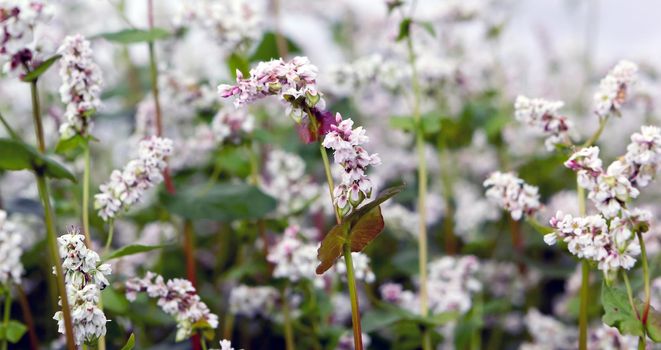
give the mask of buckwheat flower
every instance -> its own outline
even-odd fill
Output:
[[[232,346],[232,344],[230,340],[229,340],[224,339],[219,342],[220,348],[221,349],[210,349],[213,350],[235,350]]]
[[[320,196],[321,190],[320,186],[314,182],[312,178],[305,173],[305,163],[303,159],[296,154],[285,152],[281,150],[273,150],[268,154],[259,185],[263,192],[277,199],[278,203],[276,208],[275,213],[280,216],[288,215],[302,211],[305,207],[311,204]]]
[[[564,103],[560,101],[550,101],[536,98],[532,99],[522,96],[518,96],[515,103],[515,116],[518,121],[525,123],[536,128],[540,131],[549,135],[545,142],[547,150],[552,151],[558,143],[569,143],[568,131],[571,125],[565,116],[560,115],[558,110],[564,106]]]
[[[638,66],[630,61],[620,61],[608,74],[606,77],[601,80],[598,90],[594,96],[595,112],[599,117],[604,117],[611,113],[619,113],[630,92],[631,87],[636,83],[636,74],[638,70]]]
[[[524,323],[534,343],[525,343],[519,348],[523,350],[544,349],[567,349],[576,348],[576,344],[578,336],[575,328],[568,327],[559,321],[552,317],[541,314],[537,309],[530,309],[526,315]]]
[[[589,190],[593,190],[597,185],[597,179],[603,172],[602,165],[602,161],[599,157],[600,147],[592,146],[590,147],[583,148],[576,152],[564,163],[565,167],[577,172],[577,180],[580,186]]]
[[[223,84],[218,87],[218,91],[221,97],[226,98],[235,96],[234,105],[238,108],[256,101],[268,96],[277,96],[282,101],[289,105],[290,115],[299,123],[303,116],[303,108],[313,108],[317,107],[323,109],[324,105],[322,94],[317,89],[316,79],[318,70],[316,66],[312,65],[307,57],[295,57],[286,63],[281,59],[265,62],[261,62],[254,68],[250,70],[249,77],[244,78],[242,73],[237,71],[236,85]]]
[[[634,336],[621,334],[617,328],[608,326],[604,324],[595,327],[591,327],[589,331],[588,342],[588,348],[591,349],[627,350],[636,348],[638,345],[638,338]]]
[[[52,8],[43,1],[39,0],[3,0],[0,4],[0,62],[3,63],[3,73],[10,73],[24,66],[28,66],[31,70],[37,54],[36,45],[33,36],[34,27],[41,22],[45,22],[50,16]]]
[[[58,51],[62,56],[60,60],[60,69],[59,73],[63,83],[59,89],[62,102],[67,105],[63,116],[66,120],[60,127],[60,135],[64,140],[75,135],[88,136],[92,126],[91,114],[101,106],[100,94],[103,82],[100,69],[92,58],[92,52],[89,42],[81,34],[71,36],[67,36]]]
[[[85,238],[76,227],[70,227],[66,233],[58,238],[59,249],[63,267],[68,301],[70,305],[75,343],[80,346],[85,343],[93,343],[100,337],[106,335],[106,326],[107,320],[102,310],[98,305],[101,296],[101,292],[109,283],[106,276],[112,272],[109,264],[101,264],[101,260],[98,254],[92,250],[87,248],[85,244]],[[58,332],[65,334],[65,326],[62,312],[58,310],[52,318],[58,322]]]
[[[540,209],[541,205],[539,199],[538,188],[527,184],[513,173],[503,173],[498,171],[491,174],[489,178],[482,184],[487,188],[486,193],[487,198],[488,198],[502,208],[510,212],[511,216],[514,220],[519,220],[525,215],[532,215]]]
[[[0,209],[0,284],[7,286],[11,284],[20,284],[24,269],[20,259],[23,253],[21,245],[22,241],[22,235],[14,223],[7,219],[7,212]]]
[[[164,282],[163,276],[148,271],[144,278],[135,278],[131,279],[126,282],[126,296],[129,301],[134,301],[138,293],[144,292],[151,298],[157,298],[157,304],[165,313],[174,317],[177,323],[176,341],[180,341],[190,337],[198,328],[214,329],[218,327],[218,316],[210,312],[209,308],[200,298],[192,284],[188,280],[176,278]]]
[[[278,291],[274,288],[270,286],[261,286],[253,287],[245,285],[240,285],[233,288],[229,297],[229,307],[231,314],[253,318],[257,316],[266,317],[270,317],[274,311],[279,295]]]
[[[213,133],[218,144],[222,144],[226,142],[238,144],[245,139],[247,135],[251,134],[254,128],[254,117],[245,110],[243,109],[235,109],[231,110],[227,108],[223,108],[216,114],[211,124]]]
[[[317,287],[323,287],[323,277],[316,274],[316,267],[318,263],[317,254],[318,244],[306,243],[298,236],[301,232],[299,225],[292,225],[287,228],[284,233],[283,238],[271,248],[267,257],[267,261],[274,264],[273,277],[278,278],[284,278],[293,282],[297,282],[303,279],[307,279],[313,282]]]
[[[385,283],[379,287],[380,294],[383,300],[392,303],[397,303],[401,298],[402,293],[403,289],[402,285],[397,283]]]
[[[429,263],[428,268],[429,307],[433,314],[451,311],[455,311],[462,314],[470,310],[472,303],[472,295],[482,290],[482,284],[479,280],[477,274],[479,270],[480,264],[478,260],[475,256],[468,255],[459,257],[443,257]]]
[[[369,265],[370,260],[368,256],[361,252],[352,252],[352,260],[354,267],[355,278],[358,280],[361,280],[367,283],[371,283],[375,281],[375,276],[371,269]],[[344,260],[338,260],[335,266],[339,274],[343,276],[346,275],[346,264]]]
[[[343,170],[341,183],[335,187],[333,195],[335,203],[342,212],[347,213],[352,207],[356,207],[365,199],[370,197],[372,192],[372,182],[366,174],[367,166],[374,165],[378,165],[382,162],[377,154],[369,154],[361,145],[370,141],[364,128],[360,127],[353,128],[353,121],[350,119],[343,120],[341,115],[337,113],[335,119],[337,125],[331,125],[330,130],[326,135],[322,143],[323,147],[334,150],[334,162],[340,166]]]
[[[624,208],[624,204],[632,198],[636,198],[639,194],[639,190],[634,187],[629,180],[627,166],[626,164],[620,161],[615,161],[607,168],[606,172],[599,175],[596,180],[596,185],[588,194],[588,198],[594,203],[596,207],[605,217],[610,218],[617,216],[620,211]]]
[[[140,200],[146,190],[158,184],[163,181],[162,172],[167,167],[166,158],[172,154],[172,141],[166,138],[152,137],[140,142],[138,152],[138,158],[130,161],[122,170],[115,170],[111,173],[110,180],[106,183],[100,186],[100,193],[95,195],[95,209],[99,210],[99,215],[103,220],[114,219],[119,212],[128,210],[131,206]]]
[[[629,173],[630,171],[629,179],[633,185],[639,188],[647,186],[654,178],[658,170],[661,163],[661,129],[655,126],[642,126],[640,133],[634,133],[631,137],[631,142],[627,147],[627,151],[624,157],[624,161],[630,166]]]

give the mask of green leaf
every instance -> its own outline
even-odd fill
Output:
[[[57,61],[62,57],[58,54],[51,57],[46,60],[34,69],[22,77],[23,82],[34,82],[43,74]]]
[[[398,322],[407,322],[428,327],[438,327],[458,318],[459,314],[455,312],[449,312],[432,315],[425,317],[415,314],[407,310],[394,306],[386,304],[383,308],[370,310],[363,316],[362,330],[367,333],[386,328]]]
[[[615,327],[623,334],[628,334],[638,336],[643,335],[643,329],[641,321],[637,317],[630,304],[626,293],[617,289],[609,287],[604,283],[602,287],[602,293],[601,300],[605,313],[602,318],[602,321],[609,326]],[[636,307],[640,309],[639,307],[641,303],[639,300],[635,300]]]
[[[545,235],[554,232],[554,229],[551,227],[543,225],[533,218],[527,218],[526,221],[529,225],[533,227],[538,233]]]
[[[27,331],[27,327],[22,323],[14,320],[10,320],[6,326],[4,324],[0,324],[0,340],[7,339],[11,343],[17,343]]]
[[[132,332],[127,342],[121,349],[122,350],[131,350],[134,348],[135,344],[135,336]]]
[[[252,55],[250,56],[249,61],[252,62],[268,61],[269,60],[281,57],[278,51],[277,40],[276,35],[272,32],[268,32],[263,35],[262,40],[258,45]],[[287,46],[287,51],[291,54],[296,53],[300,53],[301,49],[292,41],[286,38]]]
[[[350,234],[349,236],[351,244],[351,250],[354,252],[360,252],[381,233],[385,225],[380,206],[377,206],[371,210],[357,220],[355,224],[351,228]]]
[[[116,32],[104,33],[98,35],[95,37],[100,37],[110,41],[122,44],[130,44],[155,41],[170,36],[170,33],[166,30],[162,28],[153,28],[149,30],[135,29],[127,29]]]
[[[409,37],[410,33],[410,29],[412,21],[412,19],[408,17],[405,17],[400,23],[399,28],[399,32],[396,41],[400,41]]]
[[[364,314],[362,317],[362,331],[366,333],[371,333],[371,332],[383,329],[397,322],[402,320],[402,314],[386,309],[372,309]]]
[[[137,254],[147,252],[154,250],[159,249],[164,247],[164,245],[151,245],[131,244],[133,245],[128,245],[118,249],[108,255],[103,260],[106,261],[118,258],[125,256]]]
[[[657,343],[661,342],[661,313],[650,306],[649,309],[646,326],[647,335],[648,335],[650,339]]]
[[[425,135],[432,135],[438,133],[441,129],[441,116],[437,114],[427,114],[422,116],[421,120],[422,124],[422,128]],[[416,130],[415,120],[410,116],[392,116],[389,121],[391,127],[405,131],[410,132],[415,132]]]
[[[276,208],[276,200],[260,191],[257,187],[242,183],[235,184],[223,183],[208,188],[206,184],[198,186],[191,186],[185,190],[179,192],[175,195],[164,194],[163,203],[170,212],[192,220],[206,219],[220,221],[245,220],[262,218]]]
[[[109,287],[106,287],[102,292],[102,297],[103,307],[108,310],[115,313],[120,314],[126,314],[129,310],[129,303],[123,294],[121,294]]]
[[[80,146],[84,146],[88,141],[82,136],[77,134],[67,139],[60,139],[57,144],[55,148],[55,152],[59,154],[63,154]]]
[[[227,62],[230,74],[234,80],[237,76],[237,70],[241,72],[244,77],[249,75],[250,67],[248,60],[244,57],[236,53],[232,53],[228,58]]]
[[[353,213],[343,220],[343,222],[349,222],[352,226],[355,222],[374,208],[401,192],[405,188],[405,184],[395,186],[391,187],[383,191],[373,200],[357,209]]]
[[[64,167],[57,162],[45,156],[39,152],[33,147],[24,143],[20,140],[8,139],[0,139],[0,169],[9,170],[32,170],[43,173],[47,177],[59,179],[68,179],[76,183],[76,177]]]
[[[316,273],[320,275],[322,274],[333,266],[338,257],[342,256],[343,250],[343,244],[345,243],[347,234],[347,225],[345,224],[334,226],[328,234],[324,238],[318,250],[318,255],[317,257],[320,263],[316,269]]]
[[[436,37],[436,33],[432,23],[428,21],[418,21],[416,23],[423,27],[432,37]]]

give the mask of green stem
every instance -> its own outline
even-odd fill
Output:
[[[90,181],[90,147],[89,142],[86,142],[84,149],[84,160],[83,187],[82,211],[83,225],[83,229],[86,243],[87,247],[91,248],[92,244],[90,235],[89,214]]]
[[[55,267],[57,287],[60,298],[65,328],[65,336],[68,350],[75,350],[76,348],[73,336],[73,330],[71,314],[64,278],[63,269],[60,260],[55,225],[54,214],[51,207],[49,189],[43,172],[39,169],[35,169],[35,174],[37,178],[38,193],[44,210],[44,216],[51,262]],[[38,92],[37,81],[30,82],[31,90],[32,110],[34,125],[38,148],[41,153],[45,153],[45,145]]]
[[[642,317],[643,326],[646,326],[650,305],[651,294],[650,289],[650,277],[645,244],[641,232],[636,232],[637,237],[641,248],[641,256],[643,271],[644,286],[645,296],[645,305]]]
[[[108,222],[109,227],[108,229],[108,233],[104,249],[104,255],[108,253],[113,239],[114,227],[114,221],[115,220],[111,219]]]
[[[608,115],[600,118],[599,122],[599,126],[597,130],[582,146],[583,147],[587,147],[591,146],[598,140],[606,125],[608,120]]]
[[[287,298],[286,291],[283,291],[282,295],[283,301],[284,330],[285,338],[286,350],[294,350],[295,348],[294,336],[293,332],[291,316],[289,303]]]
[[[3,321],[4,329],[6,330],[8,326],[10,318],[11,310],[11,298],[10,287],[8,284],[5,289],[5,299],[4,312]],[[8,342],[7,337],[3,337],[1,349],[3,350],[7,350],[8,346]]]
[[[363,348],[361,327],[360,320],[359,305],[356,284],[350,244],[346,243],[343,246],[344,256],[347,272],[347,277],[351,302],[354,345],[355,350],[362,350]]]
[[[333,207],[336,218],[337,223],[340,224],[342,220],[341,215],[337,206],[334,202],[333,194],[334,190],[334,180],[333,180],[330,168],[330,162],[327,153],[326,149],[320,144],[320,151],[324,165],[326,178]]]
[[[579,324],[579,350],[587,350],[587,327],[588,319],[587,310],[589,294],[589,279],[590,269],[589,264],[587,260],[582,260],[582,276],[580,294]]]
[[[207,345],[206,340],[204,336],[200,336],[201,340],[201,346],[203,350],[207,350]]]
[[[413,106],[413,112],[414,122],[416,126],[416,147],[418,158],[419,167],[418,172],[418,211],[419,215],[418,230],[419,267],[420,281],[420,310],[423,317],[428,315],[427,267],[427,238],[426,215],[427,175],[427,169],[424,145],[425,146],[423,129],[420,111],[420,88],[418,80],[418,74],[416,66],[416,58],[410,34],[407,38],[407,45],[409,61],[412,71],[412,84],[414,101]],[[431,334],[429,328],[425,327],[423,331],[423,350],[431,350],[432,346],[431,341]]]
[[[633,298],[632,289],[627,275],[625,271],[621,270],[621,272],[626,289],[629,302],[633,312],[640,320],[640,316],[638,311],[635,306]]]

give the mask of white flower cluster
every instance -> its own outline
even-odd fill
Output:
[[[273,150],[269,154],[265,164],[262,178],[260,182],[260,188],[266,193],[277,199],[278,203],[275,213],[280,216],[296,213],[302,210],[313,202],[320,194],[320,189],[318,185],[314,183],[311,177],[305,175],[305,163],[302,158],[295,154],[279,150]]]
[[[239,285],[231,290],[229,300],[229,307],[231,314],[244,316],[252,319],[257,316],[266,317],[270,317],[274,310],[279,297],[278,291],[274,288],[270,286],[259,286],[255,287],[244,285]]]
[[[230,340],[229,340],[224,339],[219,342],[220,348],[221,349],[209,349],[212,350],[235,350],[232,346],[232,344]]]
[[[21,245],[22,241],[22,234],[17,229],[16,225],[7,219],[7,212],[0,209],[0,284],[7,286],[11,284],[21,284],[21,276],[24,272],[24,268],[20,260],[23,253]]]
[[[40,22],[47,20],[50,15],[52,9],[47,5],[45,1],[37,0],[2,0],[0,3],[0,60],[3,64],[3,72],[6,73],[12,72],[25,65],[31,66],[35,58],[36,52],[33,36],[34,27]]]
[[[203,28],[215,42],[228,51],[243,50],[248,49],[250,44],[259,39],[262,33],[262,29],[264,20],[263,15],[257,6],[255,1],[241,0],[217,1],[204,0],[194,2],[184,10],[182,21],[186,24],[197,25]]]
[[[661,160],[661,129],[655,126],[642,126],[640,133],[634,133],[631,137],[631,142],[627,147],[627,151],[624,157],[624,161],[630,182],[637,187],[645,187],[652,181],[658,171]]]
[[[318,264],[317,254],[318,244],[308,243],[299,238],[300,228],[298,225],[291,225],[285,231],[282,239],[270,249],[267,259],[270,263],[274,264],[273,277],[278,278],[286,278],[293,282],[297,282],[303,279],[307,279],[313,282],[316,286],[320,288],[324,286],[324,282],[323,277],[316,274],[316,267]]]
[[[244,109],[235,109],[231,110],[227,108],[223,108],[216,114],[211,123],[211,127],[217,144],[222,144],[227,142],[235,144],[239,144],[245,139],[247,135],[251,134],[254,128],[254,117]]]
[[[559,321],[552,317],[541,314],[537,309],[530,309],[526,315],[524,323],[528,331],[534,342],[532,343],[525,343],[519,348],[522,350],[556,350],[576,348],[578,337],[575,329],[568,327]]]
[[[166,138],[161,138],[154,136],[139,143],[138,159],[131,160],[122,171],[114,170],[111,174],[109,182],[100,186],[100,193],[95,195],[95,209],[99,210],[99,216],[105,220],[113,219],[120,210],[126,210],[140,199],[146,190],[160,183],[163,179],[162,173],[167,166],[166,159],[172,152],[172,141]]]
[[[482,284],[478,278],[478,271],[480,267],[480,263],[476,257],[471,255],[455,257],[446,256],[433,261],[428,264],[428,272],[429,306],[432,313],[441,313],[451,311],[456,311],[462,314],[470,310],[472,303],[472,295],[482,290]]]
[[[595,112],[599,117],[604,117],[612,113],[619,113],[623,104],[628,96],[630,88],[636,83],[636,74],[638,70],[637,65],[629,61],[620,61],[601,81],[598,90],[594,96]]]
[[[634,231],[637,227],[648,226],[651,216],[649,212],[641,210],[627,211],[627,217],[614,217],[608,224],[602,215],[592,215],[584,217],[573,217],[560,211],[550,221],[550,225],[555,231],[544,236],[544,241],[551,246],[560,239],[566,242],[571,253],[579,258],[591,260],[598,263],[598,268],[604,272],[615,271],[619,268],[630,269],[636,262],[635,256],[639,255],[641,249],[639,243],[635,238]]]
[[[101,296],[101,292],[109,283],[105,275],[109,275],[111,271],[110,264],[100,264],[101,260],[98,254],[92,250],[87,248],[85,244],[85,236],[81,234],[77,228],[71,227],[67,233],[58,238],[59,252],[62,259],[62,266],[64,270],[68,301],[71,308],[72,321],[74,329],[73,333],[76,344],[93,343],[100,337],[106,335],[106,326],[107,320],[102,310],[98,305]],[[58,323],[58,331],[65,335],[65,325],[62,311],[57,311],[53,317]]]
[[[237,96],[233,104],[238,108],[254,102],[268,96],[277,96],[284,102],[288,104],[289,113],[298,123],[303,117],[305,108],[318,108],[323,109],[325,105],[322,95],[317,89],[316,79],[318,70],[316,66],[312,65],[307,57],[296,57],[286,63],[281,59],[265,62],[261,62],[254,68],[250,70],[250,76],[244,79],[243,74],[237,70],[236,85],[221,84],[217,89],[222,98]]]
[[[515,102],[515,116],[518,121],[525,123],[536,128],[540,131],[549,135],[545,141],[545,145],[547,150],[551,151],[555,149],[556,145],[569,143],[569,137],[568,132],[571,126],[566,117],[559,114],[557,111],[565,105],[562,101],[552,101],[536,98],[531,99],[524,96],[518,96]]]
[[[334,160],[343,170],[341,183],[335,187],[333,195],[337,207],[345,214],[349,212],[352,207],[356,207],[366,198],[370,198],[372,191],[372,183],[365,173],[369,165],[378,165],[382,162],[377,154],[369,154],[361,145],[370,141],[366,133],[366,130],[362,127],[353,128],[353,121],[350,119],[343,120],[338,112],[335,118],[335,125],[331,125],[330,130],[326,135],[322,143],[323,147],[334,150]]]
[[[624,335],[619,332],[617,328],[602,324],[594,328],[589,328],[588,341],[589,349],[599,349],[622,350],[627,350],[636,348],[638,345],[638,338],[631,335]]]
[[[537,187],[529,185],[512,173],[503,173],[498,171],[491,174],[489,178],[482,184],[487,188],[486,195],[489,199],[505,210],[511,212],[511,217],[515,220],[519,220],[525,215],[532,215],[539,210],[541,206]]]
[[[166,313],[173,316],[177,322],[177,330],[176,339],[179,341],[190,337],[198,327],[214,329],[218,327],[218,316],[210,312],[209,308],[199,297],[194,286],[188,280],[179,278],[171,279],[165,282],[163,277],[153,272],[147,272],[144,278],[135,278],[131,279],[126,282],[126,296],[129,301],[135,301],[138,292],[146,292],[149,297],[154,298],[158,298],[157,305]]]
[[[537,285],[541,276],[538,272],[532,269],[528,269],[522,272],[516,264],[510,262],[489,260],[481,262],[480,271],[480,278],[483,284],[489,288],[484,291],[497,298],[505,298],[515,305],[523,305],[525,301],[525,295],[527,290]]]
[[[342,95],[349,95],[355,92],[357,88],[362,88],[376,84],[382,86],[387,90],[394,91],[410,77],[410,69],[405,65],[393,60],[388,60],[379,54],[372,54],[358,59],[354,62],[335,66],[329,70],[328,75],[330,82],[329,87],[332,91]]]
[[[60,134],[63,139],[67,139],[77,134],[87,136],[92,126],[91,114],[101,106],[100,94],[103,82],[100,69],[92,58],[92,52],[89,42],[81,34],[67,36],[58,51],[62,56],[60,60],[60,76],[63,82],[60,88],[61,101],[67,105],[64,116],[66,120],[60,127]]]
[[[369,265],[370,259],[367,255],[362,252],[351,252],[354,269],[355,277],[357,280],[361,280],[367,283],[371,283],[375,281],[375,276]],[[343,259],[339,259],[335,266],[338,274],[342,275],[342,276],[346,275],[346,264]]]
[[[498,208],[493,202],[484,198],[481,193],[478,187],[467,182],[457,181],[454,187],[455,200],[454,225],[455,234],[467,242],[480,238],[481,232],[480,228],[483,223],[497,220],[501,214]]]

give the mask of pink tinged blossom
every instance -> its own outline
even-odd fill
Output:
[[[24,272],[24,268],[21,262],[21,258],[23,251],[21,245],[23,240],[22,232],[20,232],[14,223],[8,219],[7,212],[0,209],[0,283],[4,286],[8,286],[12,284],[21,284],[21,277]]]
[[[560,101],[550,101],[542,99],[531,99],[524,96],[518,96],[515,103],[515,116],[518,121],[525,123],[548,135],[545,143],[547,150],[552,151],[556,145],[569,142],[569,136],[568,132],[571,127],[571,124],[564,115],[559,114],[558,110],[564,106],[564,103]]]
[[[44,22],[49,18],[53,9],[43,1],[39,0],[12,0],[8,1],[3,1],[0,5],[0,62],[3,63],[3,73],[11,73],[26,66],[31,69],[36,64],[35,59],[38,53],[33,33],[35,28],[39,23]]]
[[[162,172],[167,167],[166,158],[172,154],[172,141],[166,138],[152,137],[140,142],[138,152],[138,158],[130,161],[122,171],[116,170],[112,172],[108,182],[100,186],[100,193],[95,195],[95,209],[99,210],[99,216],[106,221],[115,218],[118,212],[127,210],[144,195],[145,191],[163,181]]]
[[[486,189],[486,195],[489,200],[511,213],[511,217],[515,220],[519,220],[525,215],[532,215],[538,211],[541,207],[539,200],[538,188],[527,184],[521,179],[512,173],[493,172],[490,176],[483,184]]]
[[[598,90],[594,96],[594,109],[596,114],[601,117],[605,117],[611,113],[619,114],[621,108],[628,96],[632,87],[636,82],[636,76],[638,69],[638,65],[626,60],[618,63],[601,81]]]
[[[661,129],[655,126],[642,126],[640,132],[634,133],[631,137],[631,142],[627,147],[627,151],[624,157],[624,160],[628,166],[629,178],[630,182],[639,188],[647,186],[655,177],[661,163]]]
[[[597,185],[597,178],[603,173],[602,162],[599,156],[600,149],[597,146],[583,148],[576,152],[564,163],[565,167],[577,172],[578,182],[581,187],[590,190],[594,189]]]

